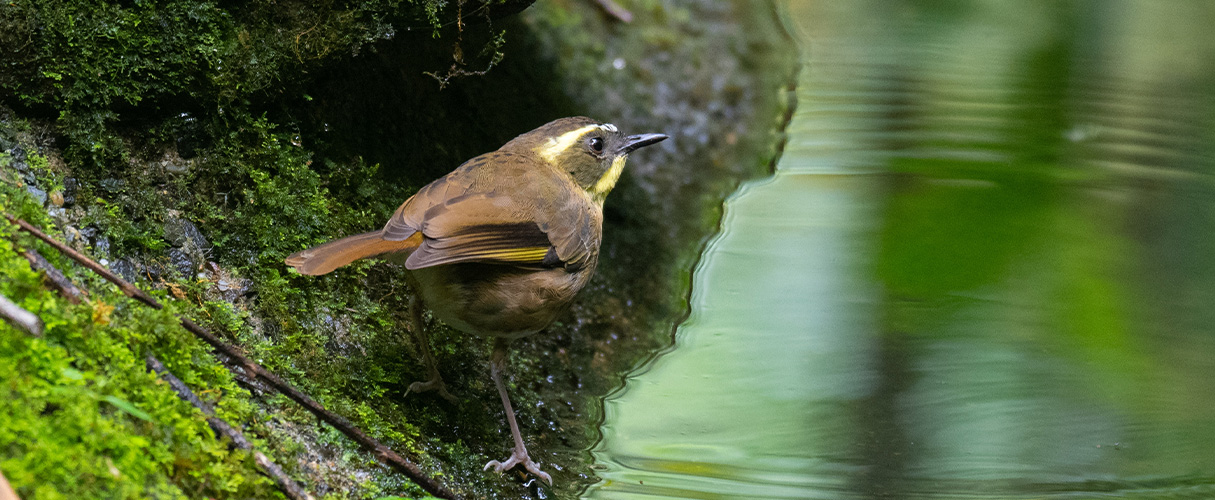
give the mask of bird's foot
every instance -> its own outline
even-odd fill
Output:
[[[420,381],[412,383],[407,389],[406,396],[411,393],[417,393],[433,391],[437,391],[440,396],[453,404],[458,402],[457,398],[448,391],[442,378],[437,375],[426,381]]]
[[[550,475],[540,469],[538,464],[531,460],[526,450],[527,449],[515,448],[510,456],[504,463],[497,460],[492,460],[485,465],[483,470],[488,470],[493,468],[495,472],[501,473],[510,469],[517,465],[522,465],[526,470],[544,481],[550,486],[552,485],[552,479]]]

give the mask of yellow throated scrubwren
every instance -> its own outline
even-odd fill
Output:
[[[494,151],[469,160],[450,173],[422,188],[397,209],[383,229],[347,237],[290,255],[285,262],[302,274],[321,275],[362,258],[380,256],[403,262],[416,297],[411,303],[413,321],[430,373],[429,381],[412,383],[408,391],[436,390],[447,399],[453,399],[444,386],[422,325],[420,299],[445,323],[466,333],[495,338],[489,371],[500,395],[515,444],[506,462],[491,461],[484,467],[502,471],[520,465],[551,484],[551,477],[528,457],[501,374],[505,367],[507,341],[546,329],[590,279],[596,267],[602,234],[602,208],[604,199],[617,182],[629,153],[668,138],[662,134],[625,135],[612,125],[583,117],[560,118],[519,136]]]

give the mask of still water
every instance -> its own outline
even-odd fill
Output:
[[[794,1],[784,9],[789,25],[803,43],[803,69],[787,148],[772,177],[743,185],[727,202],[722,228],[694,272],[690,318],[678,328],[674,347],[636,371],[606,403],[602,442],[593,451],[602,480],[585,498],[1215,498],[1215,2],[808,2]]]

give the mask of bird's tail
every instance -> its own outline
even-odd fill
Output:
[[[420,231],[405,240],[389,241],[381,238],[381,231],[373,231],[343,238],[292,254],[284,261],[287,265],[296,269],[299,273],[307,275],[323,275],[359,259],[388,254],[411,252],[421,244],[422,236]]]

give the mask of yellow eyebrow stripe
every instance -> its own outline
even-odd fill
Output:
[[[584,135],[591,130],[601,128],[597,125],[589,125],[563,134],[555,138],[551,138],[543,144],[537,149],[537,153],[543,158],[551,164],[555,162],[557,157],[562,153],[567,150]]]

